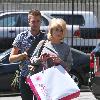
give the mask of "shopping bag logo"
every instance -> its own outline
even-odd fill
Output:
[[[36,78],[35,78],[37,81],[41,81],[42,79],[42,77],[40,76],[36,76]]]

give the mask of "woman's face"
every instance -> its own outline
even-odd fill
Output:
[[[63,39],[64,37],[64,29],[63,31],[62,27],[59,26],[53,30],[51,34],[52,34],[52,36],[55,41],[59,41]]]

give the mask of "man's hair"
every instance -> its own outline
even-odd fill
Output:
[[[40,16],[41,18],[41,12],[40,11],[36,9],[33,9],[29,11],[28,15],[36,16]]]

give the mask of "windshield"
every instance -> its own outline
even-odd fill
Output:
[[[43,14],[45,15],[49,18],[52,19],[55,18],[53,17],[48,14]]]
[[[11,48],[7,50],[2,53],[0,53],[0,59],[1,59],[5,56],[9,54],[10,54],[11,50]]]

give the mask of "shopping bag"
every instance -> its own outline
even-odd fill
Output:
[[[60,65],[56,66],[54,66],[38,73],[31,76],[27,77],[26,81],[29,85],[35,95],[37,96],[38,100],[70,100],[79,96],[80,94],[80,90],[77,85],[65,69]]]

